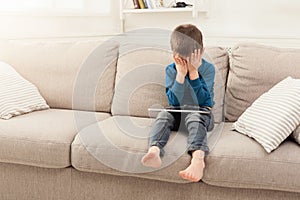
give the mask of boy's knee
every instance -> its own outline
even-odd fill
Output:
[[[189,121],[200,121],[201,115],[202,114],[198,113],[194,112],[196,113],[190,113],[186,116],[185,120],[186,122]]]
[[[185,124],[187,125],[193,122],[200,123],[204,123],[205,121],[203,116],[199,113],[191,113],[187,115],[185,119]]]
[[[174,119],[173,115],[168,112],[164,111],[161,111],[158,115],[156,119],[157,120],[164,120],[172,122],[174,121]]]

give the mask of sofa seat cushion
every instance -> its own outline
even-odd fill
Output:
[[[231,130],[232,123],[225,123],[223,131],[215,147],[206,159],[206,166],[203,181],[208,184],[217,186],[230,187],[246,188],[279,190],[295,192],[300,192],[300,175],[299,171],[300,161],[300,147],[294,142],[290,141],[286,141],[280,145],[278,149],[269,154],[254,140],[246,136]]]
[[[0,162],[21,164],[51,168],[61,168],[70,166],[70,147],[75,135],[79,132],[76,130],[95,121],[85,119],[78,122],[81,127],[76,126],[74,115],[74,111],[70,110],[50,109],[49,110],[39,111],[13,118],[9,120],[0,120]],[[95,119],[100,120],[104,119],[110,116],[108,113],[97,113]],[[76,113],[82,113],[77,118],[83,118],[83,116],[90,112],[76,111]]]
[[[72,166],[81,171],[110,174],[124,176],[132,176],[163,181],[180,183],[184,183],[187,181],[182,180],[178,174],[179,171],[184,169],[190,164],[190,156],[186,153],[187,139],[186,133],[182,132],[172,132],[169,140],[165,148],[165,154],[162,160],[162,167],[159,169],[155,169],[144,167],[140,161],[147,151],[148,147],[149,132],[153,119],[147,118],[120,116],[114,116],[107,119],[84,128],[76,137],[72,145],[72,152],[71,154]],[[209,146],[212,144],[209,136]]]

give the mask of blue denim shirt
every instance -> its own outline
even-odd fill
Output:
[[[212,107],[214,104],[213,97],[214,99],[214,87],[215,69],[214,65],[210,63],[203,59],[202,58],[202,63],[198,70],[199,78],[194,80],[190,80],[188,75],[186,76],[183,84],[178,83],[176,80],[176,76],[177,72],[176,68],[175,63],[168,65],[166,69],[166,94],[168,98],[169,104],[172,106],[188,105],[192,105],[207,106]]]

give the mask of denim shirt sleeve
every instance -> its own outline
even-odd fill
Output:
[[[166,93],[168,100],[169,104],[173,106],[179,106],[184,96],[185,86],[186,85],[177,82],[176,80],[176,76],[177,72],[176,71],[172,66],[173,65],[169,65],[166,69]]]

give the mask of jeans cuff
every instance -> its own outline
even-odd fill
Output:
[[[194,147],[189,147],[188,150],[188,154],[192,156],[192,152],[197,150],[201,150],[205,152],[205,156],[207,156],[209,153],[209,147],[207,146],[192,146]]]
[[[151,146],[149,147],[156,146],[160,149],[160,157],[163,157],[165,153],[165,152],[162,146],[156,141],[152,142],[149,146]]]

